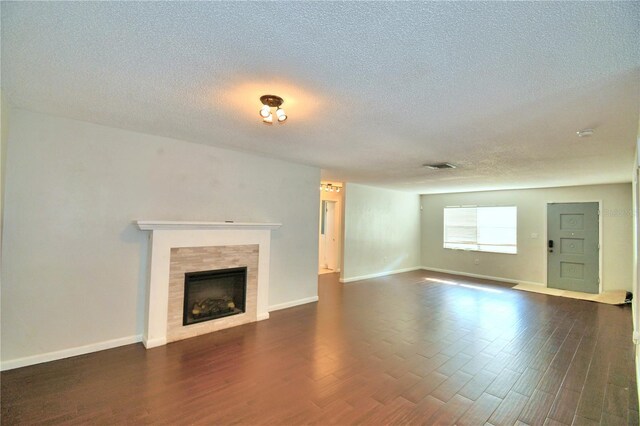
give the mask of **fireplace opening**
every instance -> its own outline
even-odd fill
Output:
[[[183,326],[243,313],[245,312],[247,271],[246,267],[197,272],[185,273],[183,321]]]

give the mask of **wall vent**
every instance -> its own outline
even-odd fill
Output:
[[[456,166],[450,163],[437,163],[433,164],[424,164],[423,166],[427,168],[436,170],[449,169],[454,169],[457,167]]]

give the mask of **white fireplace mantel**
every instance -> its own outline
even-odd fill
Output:
[[[165,221],[139,220],[135,222],[139,228],[139,229],[147,231],[166,230],[192,230],[223,229],[267,229],[271,230],[280,228],[282,224],[280,223],[258,223],[236,222],[227,221],[225,222],[209,222],[187,221]]]
[[[259,246],[258,264],[257,321],[269,318],[268,305],[270,249],[271,231],[280,227],[281,223],[211,222],[138,220],[134,222],[141,231],[150,231],[149,284],[146,301],[146,319],[143,334],[143,343],[148,348],[167,344],[167,319],[168,311],[171,248],[246,245],[255,244]]]

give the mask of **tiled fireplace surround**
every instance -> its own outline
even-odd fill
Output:
[[[268,304],[270,238],[271,230],[279,228],[281,224],[269,223],[183,222],[153,221],[136,221],[140,230],[151,231],[150,240],[149,283],[146,304],[146,318],[142,341],[147,349],[175,341],[247,323],[269,318]],[[245,313],[186,326],[182,325],[184,282],[184,273],[239,267],[247,266],[247,285]]]

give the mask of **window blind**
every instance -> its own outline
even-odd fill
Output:
[[[469,250],[517,254],[517,206],[501,206],[499,207],[444,207],[444,248]]]

